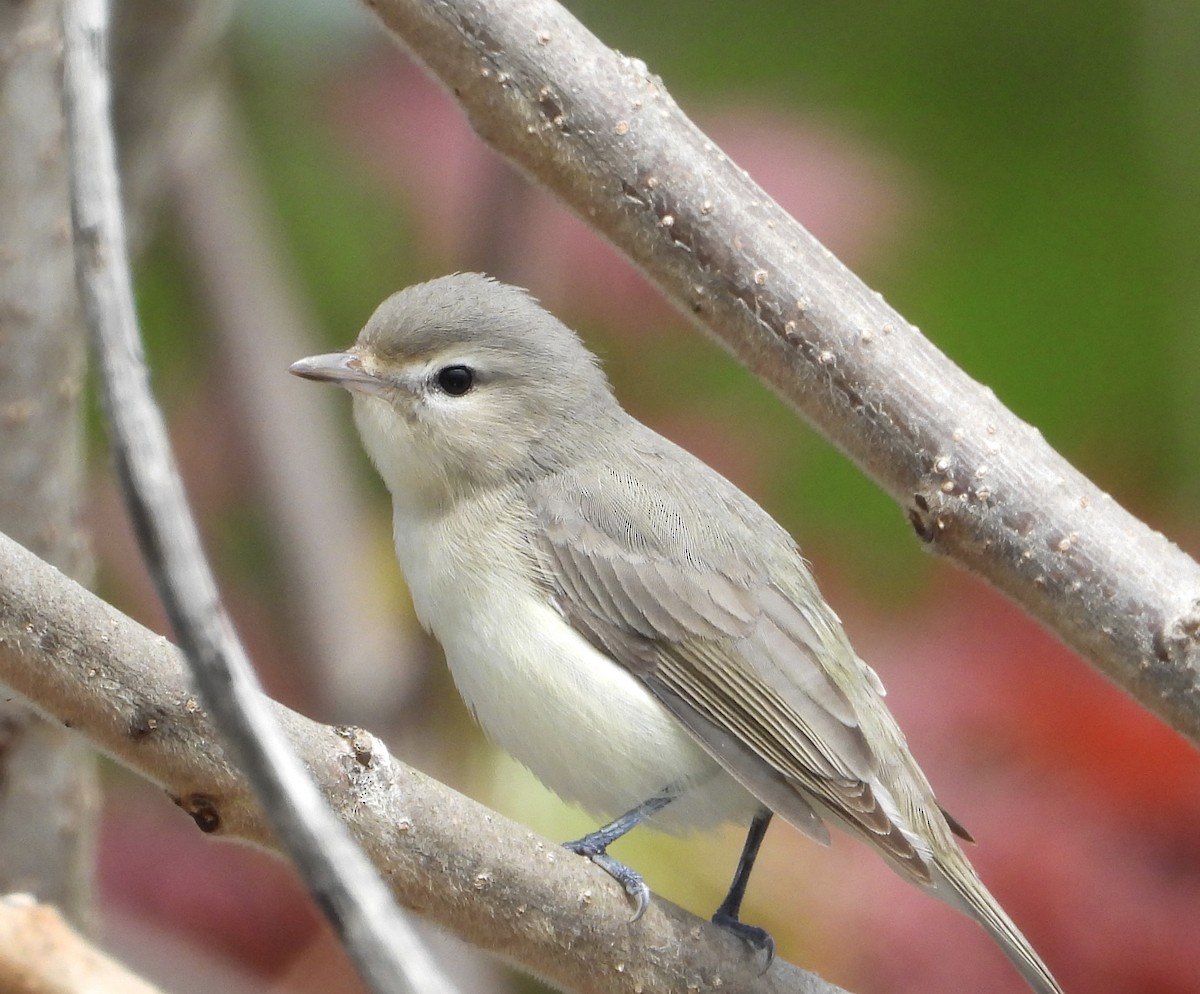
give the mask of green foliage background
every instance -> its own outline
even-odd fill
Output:
[[[1196,133],[1174,127],[1199,100],[1185,44],[1169,44],[1189,16],[1164,5],[1011,2],[993,5],[944,0],[890,4],[662,0],[655,4],[580,0],[568,6],[605,41],[646,61],[690,112],[715,105],[792,108],[866,140],[915,175],[920,206],[895,247],[860,274],[950,355],[1118,498],[1166,527],[1190,525],[1200,489],[1195,271],[1186,267],[1200,255]],[[281,18],[279,4],[259,3],[243,17],[234,67],[255,147],[298,274],[333,342],[346,342],[378,299],[424,273],[399,200],[382,193],[337,143],[318,99],[329,79],[345,75],[377,32],[352,14]],[[774,494],[762,495],[800,535],[833,536],[838,560],[883,597],[923,569],[900,513],[839,454],[812,440],[795,442],[803,457],[772,472]],[[140,282],[148,325],[176,342],[195,311],[185,272],[151,252]],[[679,369],[706,391],[721,383],[745,396],[751,417],[787,419],[780,409],[752,400],[756,387],[716,351]],[[786,425],[791,438],[805,440],[807,429]]]

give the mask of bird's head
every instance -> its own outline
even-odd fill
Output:
[[[570,330],[523,291],[477,274],[462,273],[441,278],[397,292],[379,306],[349,350],[301,359],[289,368],[294,375],[341,385],[353,394],[355,419],[365,447],[396,499],[439,505],[469,493],[558,468],[572,457],[575,448],[619,409],[596,359]]]

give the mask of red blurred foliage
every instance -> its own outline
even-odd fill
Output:
[[[1200,752],[1088,666],[1007,600],[972,578],[945,566],[918,612],[905,623],[857,636],[860,651],[880,668],[889,689],[889,702],[944,804],[966,823],[979,842],[968,853],[984,879],[1070,991],[1178,994],[1200,990],[1200,956],[1196,956],[1195,929],[1200,907]],[[953,913],[896,880],[881,877],[856,910],[866,951],[857,965],[860,991],[1025,991],[1023,983],[1003,962],[980,930],[952,922]]]
[[[109,794],[110,801],[100,828],[98,874],[102,905],[122,908],[220,954],[265,978],[284,969],[325,927],[288,864],[262,851],[202,837],[188,817],[164,804],[130,799],[130,792],[117,790]]]

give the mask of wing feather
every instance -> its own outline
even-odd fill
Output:
[[[823,809],[870,837],[909,875],[925,883],[930,879],[925,860],[875,789],[880,762],[862,730],[855,695],[878,694],[877,681],[854,656],[833,613],[823,605],[790,538],[752,504],[761,519],[747,523],[734,515],[734,540],[711,526],[712,509],[679,507],[685,498],[650,492],[637,479],[599,467],[578,469],[528,484],[527,495],[536,520],[532,540],[546,582],[567,622],[641,680],[719,762],[764,802],[814,837],[827,838],[818,813]]]

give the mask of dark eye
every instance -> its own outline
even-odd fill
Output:
[[[441,390],[450,396],[462,396],[472,388],[474,381],[474,374],[471,368],[463,365],[451,365],[443,368],[436,373],[436,381]]]

